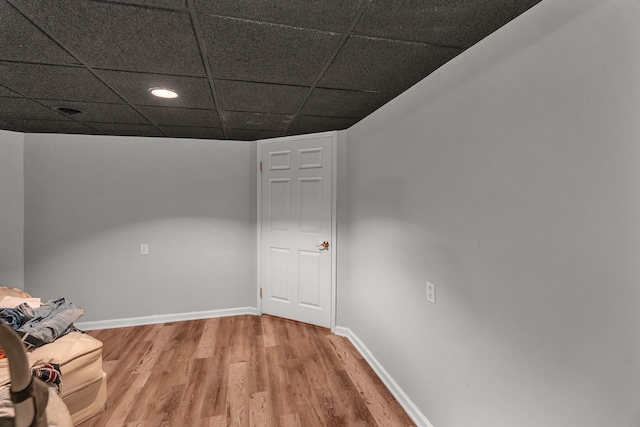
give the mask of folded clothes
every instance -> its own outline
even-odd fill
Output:
[[[14,308],[6,308],[0,309],[0,318],[12,328],[12,329],[17,330],[25,323],[35,317],[35,314],[32,308],[28,304],[24,303],[19,305]]]
[[[37,308],[31,308],[28,304],[24,303],[14,308],[0,309],[0,318],[16,331],[29,346],[36,347],[52,342],[57,338],[64,335],[73,329],[73,323],[83,314],[83,310],[77,307],[63,298],[60,298],[46,302]]]

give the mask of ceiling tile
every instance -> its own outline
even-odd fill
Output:
[[[292,120],[293,115],[267,114],[261,113],[237,112],[221,111],[222,117],[225,128],[243,129],[250,130],[261,130],[284,131]]]
[[[0,41],[0,60],[9,60],[25,62],[34,62],[58,64],[77,64],[78,62],[62,48],[29,21],[6,1],[0,2]]]
[[[21,96],[17,94],[9,89],[2,86],[0,86],[0,97],[18,97]]]
[[[216,110],[190,109],[174,108],[150,106],[137,106],[140,112],[148,118],[152,122],[158,125],[191,126],[214,127],[220,127],[221,125]]]
[[[79,122],[71,120],[37,120],[13,119],[10,121],[24,130],[21,132],[30,133],[56,133],[79,134],[95,134],[100,133],[95,130]]]
[[[93,67],[124,70],[157,72],[204,76],[205,72],[189,13],[184,12],[145,8],[129,5],[91,1],[61,0],[45,2],[38,0],[14,0],[18,7],[84,63]]]
[[[166,75],[100,70],[95,70],[96,74],[123,97],[128,103],[139,105],[152,105],[169,107],[214,109],[215,105],[207,78],[172,76]],[[154,87],[166,87],[174,89],[179,93],[178,98],[170,99],[158,98],[150,94],[148,89]]]
[[[365,92],[315,88],[301,112],[301,115],[342,117],[347,118],[362,118],[369,114],[393,98],[393,96],[388,94]]]
[[[465,48],[473,44],[472,40],[482,38],[478,33],[482,28],[476,20],[476,13],[482,14],[483,9],[489,9],[494,0],[481,3],[476,2],[449,0],[434,0],[429,2],[409,0],[374,0],[363,15],[354,29],[354,33],[379,37],[421,42],[454,47]]]
[[[149,122],[132,107],[125,104],[114,104],[98,103],[80,102],[76,101],[72,102],[63,102],[48,100],[40,100],[38,101],[52,108],[56,109],[60,107],[72,108],[80,111],[82,113],[70,115],[72,119],[84,122],[101,122],[126,123],[149,124]]]
[[[383,92],[394,94],[400,93],[416,83],[459,53],[460,49],[444,48],[418,43],[393,41],[368,37],[352,36],[347,41],[317,86],[323,87]]]
[[[308,30],[278,25],[259,23],[228,18],[202,17],[201,21],[213,78],[297,85],[311,85],[317,77],[341,38],[338,34],[312,30]]]
[[[59,121],[59,132],[80,132],[84,123],[94,127],[81,133],[251,140],[347,128],[422,79],[492,31],[541,0],[309,0],[294,2],[263,0],[0,0],[0,128],[15,130],[27,125],[38,131],[54,132]],[[171,100],[152,97],[149,87],[170,87],[178,91],[179,97]],[[83,111],[79,115],[65,116],[52,108],[69,107]]]
[[[214,139],[219,140],[225,139],[222,128],[214,127],[199,127],[177,126],[159,126],[169,137],[182,138]]]
[[[0,62],[0,84],[5,86],[23,95],[31,98],[54,99],[73,101],[121,102],[120,98],[88,70],[80,67]]]
[[[66,116],[65,116],[42,105],[30,99],[14,97],[2,97],[0,100],[0,118],[33,119],[66,120]]]
[[[532,7],[539,3],[542,0],[512,0],[512,6],[514,13],[512,18],[515,18],[516,16],[525,12]]]
[[[257,130],[235,129],[227,129],[226,132],[227,139],[235,140],[248,141],[253,141],[257,140],[264,139],[274,138],[282,136],[282,131]]]
[[[354,29],[353,33],[386,38],[423,42],[443,46],[467,48],[497,29],[540,0],[492,0],[480,2],[472,2],[465,0],[432,0],[427,2],[419,0],[374,0],[363,15]],[[521,4],[525,2],[525,9]]]
[[[9,131],[20,132],[24,133],[28,131],[28,129],[20,126],[8,120],[4,119],[0,119],[0,129]]]
[[[340,32],[346,31],[358,11],[361,1],[355,0],[310,0],[290,2],[285,2],[281,0],[195,0],[197,12],[212,15],[227,16],[251,20],[282,24],[299,27]]]
[[[160,137],[165,136],[162,132],[153,125],[135,124],[98,123],[90,122],[88,125],[103,133],[110,135],[127,136],[143,136]]]
[[[290,135],[302,133],[312,133],[325,131],[346,129],[359,121],[358,119],[329,117],[307,116],[298,116],[287,131],[287,135]]]
[[[224,80],[216,80],[215,83],[221,109],[226,110],[257,112],[265,112],[285,114],[295,114],[301,106],[310,87],[243,82]]]

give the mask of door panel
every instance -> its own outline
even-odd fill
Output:
[[[299,296],[300,304],[309,307],[320,308],[320,293],[321,282],[320,271],[321,265],[320,260],[321,254],[315,252],[301,251],[299,254],[299,270],[305,273],[300,275],[299,286]]]
[[[332,174],[331,153],[333,140],[331,135],[321,135],[260,141],[261,159],[263,166],[261,181],[261,282],[263,288],[262,309],[265,313],[327,327],[331,325],[331,292],[332,246],[325,248],[321,247],[322,242],[331,240],[332,226]]]
[[[285,151],[278,151],[269,153],[269,171],[282,170],[291,170],[291,153],[290,149]]]
[[[323,194],[322,189],[322,178],[306,178],[299,180],[299,206],[300,218],[299,222],[300,228],[299,232],[306,233],[321,233],[322,227],[322,208],[323,202],[322,198]]]
[[[269,210],[269,216],[270,230],[288,232],[291,228],[291,219],[290,215],[291,211],[291,190],[290,179],[273,179],[269,181],[269,192],[268,196]]]
[[[270,283],[273,284],[269,293],[270,297],[285,302],[289,302],[289,270],[290,250],[279,248],[270,248]]]
[[[303,149],[299,150],[300,159],[299,164],[301,169],[322,168],[322,162],[323,148],[313,148],[311,149]]]

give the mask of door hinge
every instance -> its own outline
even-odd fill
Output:
[[[264,163],[260,162],[259,167],[260,172],[262,172],[263,168],[263,164]]]
[[[260,288],[260,298],[264,297],[263,296],[263,290],[264,289]]]

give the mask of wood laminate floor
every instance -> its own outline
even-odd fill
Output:
[[[108,376],[108,410],[84,423],[81,427],[126,427],[299,426],[411,426],[415,425],[369,366],[347,339],[333,334],[327,329],[269,316],[238,316],[95,331],[88,332],[103,342],[104,368]]]

